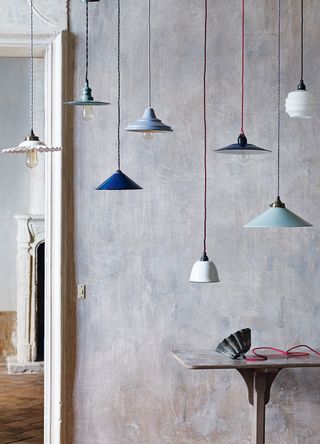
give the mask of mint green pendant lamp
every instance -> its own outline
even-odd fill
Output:
[[[82,3],[85,3],[86,9],[86,20],[85,45],[86,49],[85,56],[85,81],[81,97],[75,100],[69,101],[63,104],[73,106],[79,107],[83,107],[83,112],[82,116],[85,121],[89,121],[93,120],[94,116],[93,107],[110,105],[110,103],[102,101],[95,100],[92,94],[92,90],[89,84],[89,79],[88,75],[89,69],[89,8],[88,4],[94,2],[98,2],[101,0],[81,0]]]
[[[244,226],[246,227],[253,228],[282,228],[305,227],[310,227],[312,225],[291,211],[287,209],[285,205],[280,198],[280,140],[281,118],[280,106],[281,94],[281,19],[281,0],[278,0],[278,138],[277,143],[278,147],[277,162],[277,198],[270,206],[270,208]]]

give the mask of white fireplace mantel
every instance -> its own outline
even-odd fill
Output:
[[[43,215],[20,214],[15,216],[17,223],[17,306],[17,356],[8,358],[8,367],[9,373],[25,373],[38,372],[43,370],[43,363],[36,362],[37,350],[37,324],[36,326],[37,313],[37,249],[39,245],[45,241],[45,220]]]

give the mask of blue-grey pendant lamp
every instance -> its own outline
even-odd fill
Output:
[[[121,2],[122,1],[118,0],[118,40],[117,63],[118,85],[118,112],[117,135],[118,165],[117,171],[113,174],[100,185],[95,190],[138,190],[143,189],[125,174],[121,170],[121,142],[120,138],[121,122]]]
[[[204,206],[203,247],[203,252],[200,260],[197,260],[193,266],[190,276],[190,282],[199,283],[216,283],[220,281],[217,269],[214,263],[208,259],[206,250],[207,230],[207,120],[206,97],[206,85],[207,63],[207,33],[208,11],[207,0],[204,0],[205,17],[204,20],[204,60],[203,83],[203,111],[204,133]]]
[[[248,160],[248,155],[255,154],[264,154],[272,151],[248,143],[245,135],[244,128],[244,91],[245,69],[245,0],[242,0],[242,41],[241,62],[242,66],[241,77],[241,125],[240,134],[238,138],[236,143],[227,146],[219,149],[216,149],[215,152],[225,154],[233,154],[238,155],[240,160],[244,162]]]
[[[83,106],[83,119],[87,121],[92,120],[94,116],[93,111],[93,106],[99,106],[110,105],[110,103],[101,101],[94,100],[94,98],[92,95],[92,90],[89,85],[88,73],[89,65],[89,9],[88,4],[92,2],[97,2],[101,0],[81,0],[82,3],[85,3],[86,7],[86,63],[85,80],[85,84],[83,88],[82,97],[77,100],[66,102],[65,101],[65,105],[78,106]]]
[[[3,149],[1,153],[14,154],[26,154],[26,165],[30,168],[36,167],[38,163],[38,153],[61,151],[62,147],[47,146],[44,142],[40,141],[39,137],[34,134],[34,40],[33,17],[33,0],[31,0],[30,3],[30,133],[25,138],[25,140],[15,147]]]
[[[159,119],[157,118],[154,110],[151,103],[152,91],[152,82],[151,59],[151,0],[148,0],[148,106],[145,110],[142,117],[132,124],[127,126],[126,131],[140,133],[142,133],[145,138],[152,138],[154,133],[159,133],[172,132],[171,127],[165,124]]]
[[[280,228],[303,227],[310,227],[312,225],[294,213],[287,209],[285,205],[280,198],[280,154],[281,112],[280,108],[281,92],[281,0],[278,0],[278,113],[277,124],[278,128],[277,147],[277,199],[270,205],[270,208],[244,226],[246,227],[257,228]]]

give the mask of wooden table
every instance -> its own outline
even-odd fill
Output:
[[[305,357],[283,357],[271,358],[266,361],[247,362],[245,359],[238,360],[234,360],[209,350],[192,350],[184,351],[176,350],[171,353],[184,367],[194,370],[222,370],[235,369],[241,374],[247,386],[248,392],[248,398],[251,405],[255,406],[255,430],[256,444],[265,444],[265,407],[268,403],[270,399],[270,390],[273,382],[279,372],[285,368],[297,368],[320,367],[320,358],[315,356]]]

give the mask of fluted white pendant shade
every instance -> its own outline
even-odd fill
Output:
[[[299,89],[289,93],[285,103],[286,113],[292,118],[300,118],[307,119],[311,118],[314,113],[317,104],[316,99],[314,95],[308,91],[304,89]]]
[[[296,118],[307,119],[311,118],[314,113],[317,103],[315,96],[307,90],[304,81],[304,0],[300,0],[301,10],[301,28],[300,39],[301,43],[300,50],[300,81],[297,87],[297,90],[289,93],[286,99],[285,106],[287,114],[292,118]]]
[[[190,282],[199,283],[215,283],[220,282],[218,272],[216,267],[214,263],[209,260],[207,256],[203,256],[200,260],[196,261],[191,271],[190,278]]]
[[[34,135],[32,129],[30,135],[26,137],[24,141],[20,143],[17,147],[7,148],[2,150],[2,153],[9,154],[26,154],[26,164],[29,168],[33,168],[37,166],[38,162],[38,153],[49,152],[61,151],[63,147],[57,147],[47,146],[44,142],[40,141],[38,137]]]
[[[48,147],[46,144],[39,140],[26,140],[22,142],[16,147],[8,148],[2,150],[2,153],[11,153],[9,154],[23,153],[27,154],[30,151],[45,152],[49,152],[62,151],[62,147]]]
[[[34,68],[34,49],[33,10],[33,0],[30,0],[30,132],[23,142],[21,142],[18,146],[10,148],[2,149],[2,153],[17,154],[21,153],[26,154],[26,165],[30,168],[34,168],[38,163],[38,152],[49,152],[60,151],[63,149],[60,147],[51,147],[40,141],[38,136],[34,134]]]

